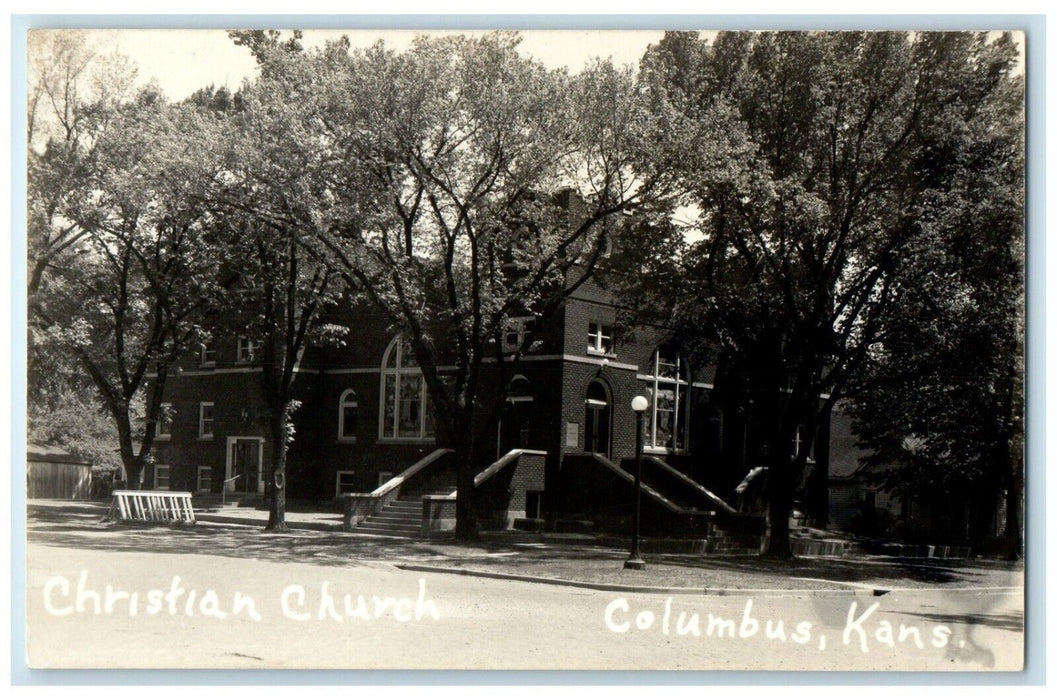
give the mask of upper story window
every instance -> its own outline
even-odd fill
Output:
[[[409,343],[398,335],[390,344],[383,358],[381,376],[381,400],[380,439],[432,439],[434,435],[434,423],[428,400],[424,378]]]
[[[204,367],[215,366],[216,362],[216,350],[214,341],[211,341],[207,343],[203,343],[200,347],[200,365]]]
[[[654,352],[646,379],[648,392],[652,398],[649,413],[649,424],[645,442],[645,448],[661,451],[682,451],[686,449],[686,436],[689,414],[689,373],[687,364],[682,356],[666,348],[661,348]]]
[[[528,335],[532,332],[535,320],[534,317],[529,316],[525,317],[514,317],[509,319],[505,328],[502,341],[502,351],[505,353],[514,353],[526,347],[525,345]]]
[[[214,402],[200,402],[199,407],[199,438],[213,438],[214,414]]]
[[[587,352],[590,354],[602,354],[609,355],[613,354],[613,343],[612,326],[595,321],[589,322]]]
[[[251,339],[245,338],[239,338],[237,345],[237,356],[236,358],[238,363],[249,363],[254,360],[257,349],[257,343]]]
[[[351,389],[347,389],[342,393],[339,401],[338,432],[338,440],[348,442],[355,441],[357,420],[358,416],[358,399],[355,391]]]
[[[162,440],[167,440],[171,438],[173,421],[173,411],[171,403],[163,403],[159,405],[159,410],[155,427],[155,439]]]

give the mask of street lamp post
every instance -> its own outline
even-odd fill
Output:
[[[636,441],[635,450],[636,460],[635,495],[634,527],[630,554],[628,560],[624,564],[625,569],[641,570],[645,568],[645,563],[640,554],[641,500],[642,445],[642,438],[643,416],[650,403],[645,397],[639,395],[632,400],[631,406],[636,416]]]

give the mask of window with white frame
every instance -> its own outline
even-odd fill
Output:
[[[355,391],[351,389],[347,389],[341,395],[339,402],[338,429],[338,441],[351,442],[355,441],[358,415],[358,399]]]
[[[528,335],[532,330],[534,322],[534,317],[529,316],[525,317],[513,317],[508,320],[503,336],[502,343],[502,352],[507,353],[512,353],[516,352],[524,347]]]
[[[340,470],[336,472],[335,489],[335,495],[338,496],[348,493],[354,493],[356,490],[354,484],[354,471],[348,470]]]
[[[689,400],[690,388],[688,368],[682,355],[662,347],[652,355],[650,367],[646,377],[647,389],[650,396],[649,423],[644,445],[646,449],[674,452],[686,450],[686,428],[689,417]]]
[[[207,343],[203,343],[200,347],[200,365],[206,367],[215,366],[216,362],[216,350],[214,342],[211,341]]]
[[[401,335],[390,343],[383,357],[381,376],[381,392],[380,439],[432,439],[434,435],[434,423],[428,400],[425,382],[410,345]]]
[[[154,468],[154,490],[168,490],[170,481],[170,469],[169,465],[161,464],[156,464]]]
[[[795,459],[800,456],[801,451],[807,439],[805,425],[801,424],[797,426],[793,441],[791,457]],[[812,460],[812,450],[809,449],[806,456],[808,460]]]
[[[237,344],[237,363],[249,363],[253,361],[257,350],[257,344],[253,340],[243,337],[238,339]]]
[[[587,352],[590,354],[600,354],[609,355],[613,354],[612,326],[595,321],[589,322],[588,337],[588,343]]]
[[[199,407],[199,438],[213,438],[214,414],[214,402],[200,402]]]
[[[169,440],[172,434],[173,414],[172,403],[163,403],[159,405],[159,410],[155,427],[155,439],[160,440]]]
[[[197,468],[196,491],[208,493],[212,491],[212,466],[198,466]]]

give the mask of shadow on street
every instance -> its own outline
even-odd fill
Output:
[[[295,530],[288,533],[267,533],[261,527],[202,524],[186,526],[105,521],[98,506],[47,507],[28,505],[27,530],[30,542],[41,545],[87,550],[210,555],[278,562],[304,563],[329,566],[377,566],[392,562],[415,562],[552,576],[589,581],[592,572],[618,570],[627,553],[617,549],[573,543],[525,544],[495,543],[458,544],[451,541],[423,541],[360,537],[341,533]],[[664,582],[665,573],[682,572],[682,578],[723,574],[726,580],[745,581],[744,587],[781,581],[788,587],[790,580],[804,578],[851,584],[882,579],[893,584],[967,586],[995,585],[995,578],[1013,569],[1002,562],[973,561],[964,562],[852,558],[804,558],[782,562],[747,556],[706,556],[650,554],[652,575],[647,583]]]

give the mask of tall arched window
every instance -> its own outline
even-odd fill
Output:
[[[351,389],[347,389],[341,395],[339,402],[339,416],[338,437],[339,441],[350,442],[355,440],[357,419],[358,415],[358,399],[355,391]]]
[[[389,345],[383,357],[381,376],[381,400],[380,439],[431,439],[434,434],[433,416],[428,407],[428,400],[425,382],[410,345],[402,336],[397,336]]]
[[[689,416],[689,372],[684,358],[673,350],[661,347],[653,354],[646,378],[648,391],[651,397],[649,424],[645,442],[646,449],[670,451],[683,451],[686,447],[686,428]]]

